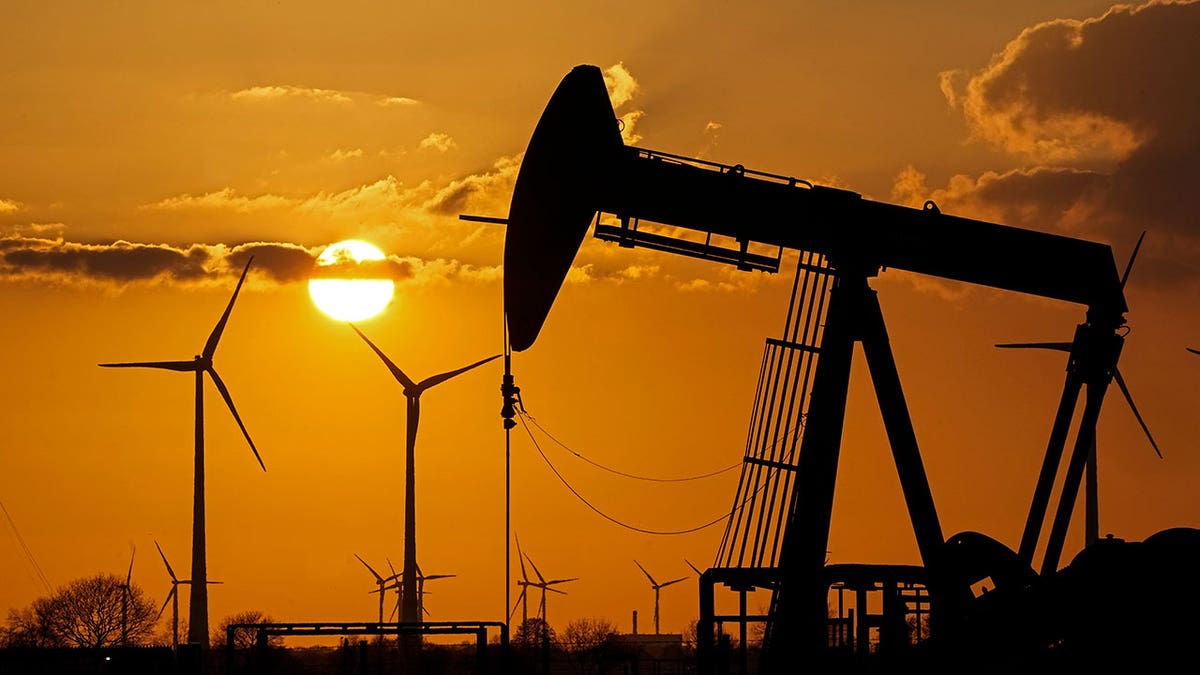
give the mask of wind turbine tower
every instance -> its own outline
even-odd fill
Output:
[[[434,386],[486,363],[500,356],[495,355],[461,368],[429,377],[418,383],[412,380],[354,325],[350,324],[353,329],[381,359],[395,378],[403,387],[406,400],[407,425],[406,429],[405,490],[404,512],[405,520],[404,545],[404,558],[400,584],[403,589],[417,589],[418,575],[416,562],[415,507],[415,446],[420,410],[420,398],[423,393]],[[404,592],[402,596],[400,622],[420,622],[421,618],[417,592]]]
[[[147,368],[194,373],[195,382],[194,483],[191,581],[190,589],[188,642],[207,648],[209,644],[204,479],[204,440],[203,403],[204,375],[207,373],[224,400],[263,470],[265,466],[236,409],[226,386],[215,370],[213,359],[219,341],[253,260],[252,256],[247,262],[228,304],[208,338],[201,353],[191,360],[112,363],[101,363],[100,367],[133,368]]]

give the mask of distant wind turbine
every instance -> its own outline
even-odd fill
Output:
[[[131,542],[131,556],[126,579],[124,583],[117,586],[121,592],[121,625],[120,646],[127,646],[128,636],[128,601],[132,593],[131,586],[131,577],[135,554],[136,554],[136,548]]]
[[[206,372],[226,403],[264,472],[266,467],[236,409],[227,388],[214,368],[213,359],[217,346],[254,257],[252,256],[247,262],[227,307],[209,336],[200,355],[189,361],[172,361],[101,363],[100,367],[135,368],[148,368],[195,373],[195,443],[192,558],[189,611],[189,631],[188,642],[198,644],[205,648],[209,645],[206,556],[204,470],[203,382]]]
[[[455,574],[441,574],[425,575],[417,564],[417,588],[416,586],[417,601],[420,613],[424,616],[429,613],[424,606],[424,596],[426,592],[424,588],[425,581],[447,578],[452,578],[456,576]]]
[[[1188,347],[1186,350],[1195,354],[1200,354],[1200,350],[1193,348]]]
[[[178,625],[178,586],[182,584],[192,584],[191,580],[182,580],[178,579],[167,559],[159,544],[155,540],[155,544],[171,579],[172,586],[158,614],[160,619],[168,603],[172,604],[173,611],[172,622],[172,645],[173,649],[177,649],[179,644]],[[208,584],[220,584],[220,581],[207,581]]]
[[[420,397],[426,390],[499,357],[495,355],[461,368],[429,377],[418,383],[412,380],[354,325],[350,324],[353,329],[381,359],[395,378],[403,387],[407,405],[406,460],[404,556],[401,586],[405,589],[417,589],[415,517],[415,446],[420,410]],[[416,593],[403,593],[400,620],[404,622],[418,622],[422,619]]]
[[[364,560],[355,553],[355,556],[371,573],[375,577],[378,588],[371,593],[379,593],[379,607],[378,609],[379,623],[383,623],[383,618],[385,591],[388,590],[388,583],[395,580],[397,576],[394,572],[391,577],[384,578]]]
[[[538,582],[526,581],[526,588],[530,586],[541,589],[541,594],[538,614],[544,625],[549,626],[546,611],[546,597],[547,591],[566,595],[566,592],[552,587],[553,585],[577,580],[579,578],[569,578],[546,580],[540,572],[531,558],[526,553],[525,557],[528,561],[533,569],[538,579]],[[524,595],[524,589],[521,594]]]
[[[659,584],[640,563],[634,560],[635,563],[641,570],[649,580],[654,591],[655,596],[654,615],[653,614],[655,634],[660,634],[659,618],[660,614],[659,610],[660,604],[660,591],[663,588],[682,581],[687,577],[678,578]]]

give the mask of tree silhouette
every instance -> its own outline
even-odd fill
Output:
[[[224,617],[210,635],[210,644],[216,647],[226,647],[228,628],[233,625],[274,623],[272,617],[257,610],[247,610]],[[233,637],[235,649],[250,649],[255,646],[256,636],[253,630],[237,630]],[[283,643],[283,637],[279,635],[268,636],[268,647],[281,647]]]
[[[520,624],[511,639],[511,645],[521,648],[540,648],[545,642],[554,643],[556,639],[554,630],[549,624],[539,617],[530,617]]]
[[[563,645],[577,665],[580,673],[589,673],[594,669],[598,672],[604,672],[607,662],[614,660],[620,651],[615,643],[618,630],[614,623],[604,618],[594,617],[577,619],[568,623],[562,634]]]
[[[61,587],[49,596],[36,599],[29,608],[9,611],[8,625],[0,639],[4,646],[57,647],[107,647],[121,644],[123,633],[129,645],[143,645],[152,642],[158,613],[156,605],[137,584],[126,585],[123,579],[113,574],[103,573],[94,576],[77,579]],[[125,601],[124,620],[122,609]]]

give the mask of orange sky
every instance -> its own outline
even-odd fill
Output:
[[[269,470],[261,472],[212,386],[207,392],[209,558],[211,622],[248,608],[290,621],[370,620],[377,611],[370,576],[354,558],[401,565],[404,406],[401,389],[354,332],[313,308],[304,283],[314,256],[341,238],[369,239],[390,255],[399,295],[384,313],[359,325],[411,378],[420,379],[501,352],[503,226],[458,221],[458,213],[505,216],[521,154],[552,90],[575,64],[605,68],[631,144],[847,187],[877,200],[916,205],[932,197],[945,212],[1107,242],[1122,269],[1141,230],[1148,233],[1128,288],[1130,330],[1120,366],[1167,459],[1158,461],[1114,388],[1100,422],[1101,531],[1135,540],[1174,525],[1200,526],[1195,410],[1200,392],[1200,317],[1196,314],[1200,251],[1195,210],[1197,93],[1199,3],[1110,10],[1106,2],[852,3],[653,3],[638,7],[589,2],[400,8],[396,3],[105,3],[5,4],[0,17],[13,33],[0,46],[0,313],[5,380],[0,498],[51,584],[126,568],[131,542],[138,550],[133,579],[161,602],[170,586],[153,547],[158,540],[177,571],[188,567],[191,522],[192,380],[179,373],[100,370],[97,362],[188,358],[202,348],[249,253],[257,256],[215,359]],[[740,461],[764,339],[781,330],[792,271],[751,275],[648,251],[619,249],[588,238],[536,344],[513,359],[527,409],[552,434],[591,459],[628,472],[671,477],[705,473]],[[1016,548],[1062,382],[1062,355],[995,350],[995,342],[1069,339],[1083,308],[888,270],[876,282],[944,531],[980,530]],[[417,463],[419,557],[423,571],[458,575],[429,584],[431,620],[501,620],[504,600],[504,448],[497,360],[423,395]],[[649,630],[654,597],[634,558],[661,581],[713,562],[722,527],[682,536],[641,535],[602,519],[562,487],[518,425],[512,436],[512,523],[523,547],[548,577],[580,577],[548,600],[551,624],[600,615],[628,630],[633,609]],[[917,562],[917,552],[860,354],[854,374],[830,546],[834,562]],[[620,521],[649,530],[685,529],[717,518],[733,501],[737,472],[682,485],[634,482],[597,471],[539,436],[554,464],[591,503]],[[0,550],[0,609],[23,607],[45,592],[7,522]],[[679,632],[698,614],[694,580],[663,590],[662,630]]]

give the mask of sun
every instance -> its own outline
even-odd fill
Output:
[[[328,316],[341,321],[356,321],[372,317],[380,313],[390,302],[394,293],[394,282],[390,279],[363,276],[364,270],[359,263],[386,260],[384,253],[370,243],[359,240],[344,240],[328,246],[316,260],[317,272],[309,281],[309,293],[315,305]]]

